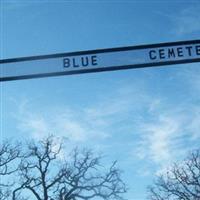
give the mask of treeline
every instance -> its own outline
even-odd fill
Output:
[[[101,156],[97,156],[89,149],[80,150],[76,147],[69,156],[65,154],[63,146],[68,144],[64,144],[52,136],[40,141],[31,141],[25,144],[14,144],[8,141],[3,142],[0,147],[0,176],[1,180],[0,185],[0,200],[26,200],[30,199],[43,200],[88,200],[97,198],[107,200],[112,199],[123,200],[123,195],[127,191],[125,183],[121,180],[121,172],[116,165],[116,161],[111,164],[109,168],[103,167]]]

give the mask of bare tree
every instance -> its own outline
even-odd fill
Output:
[[[73,153],[73,162],[68,166],[69,172],[68,176],[65,176],[60,182],[60,186],[61,188],[59,196],[59,200],[87,200],[94,199],[96,196],[100,199],[123,199],[121,195],[126,192],[126,188],[123,182],[120,177],[120,170],[116,166],[116,162],[113,163],[107,171],[106,173],[99,173],[101,167],[100,163],[101,157],[95,157],[91,151],[84,150],[83,152],[79,152],[76,148]]]
[[[14,185],[14,181],[9,179],[10,175],[14,174],[18,170],[18,166],[20,157],[20,145],[18,144],[14,145],[7,141],[5,141],[0,144],[0,199],[2,200],[7,199],[10,194],[10,187]],[[18,159],[18,163],[17,161]]]
[[[18,171],[19,176],[18,187],[12,192],[12,200],[29,197],[32,199],[41,200],[88,200],[97,198],[99,200],[109,200],[114,199],[119,200],[123,199],[123,195],[126,191],[126,187],[124,183],[121,179],[121,171],[116,166],[116,161],[107,169],[100,164],[101,160],[101,156],[95,156],[91,150],[85,150],[81,151],[75,148],[68,158],[63,151],[63,145],[54,137],[49,137],[39,142],[31,142],[27,147],[26,154],[21,161],[20,167]]]
[[[182,163],[176,164],[174,164],[166,173],[159,176],[153,186],[149,187],[149,193],[150,191],[149,199],[152,200],[200,200],[200,150],[197,150],[191,153],[190,153],[186,160],[185,159]]]

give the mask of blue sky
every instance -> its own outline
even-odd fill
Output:
[[[174,66],[100,73],[16,81],[1,83],[1,138],[15,138],[19,140],[26,138],[33,138],[38,139],[49,134],[67,137],[69,141],[69,146],[91,147],[106,155],[107,161],[117,159],[120,167],[124,172],[123,176],[129,187],[128,199],[144,200],[146,196],[146,186],[152,183],[153,178],[173,162],[185,156],[188,151],[199,147],[200,133],[200,74],[199,63]],[[6,58],[37,55],[95,49],[184,40],[200,39],[200,1],[170,1],[166,2],[156,1],[46,1],[7,1],[1,0],[1,30],[0,34],[1,54],[1,59]]]

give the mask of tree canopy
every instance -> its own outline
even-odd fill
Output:
[[[107,168],[102,165],[102,156],[96,156],[92,150],[85,149],[81,150],[76,148],[68,155],[64,150],[62,141],[61,141],[52,136],[39,141],[31,141],[24,146],[17,145],[13,145],[8,142],[2,144],[0,148],[0,164],[1,169],[0,173],[1,179],[5,181],[0,186],[0,194],[1,199],[20,200],[36,199],[37,200],[88,200],[92,199],[105,200],[110,200],[114,199],[119,200],[123,200],[123,194],[127,191],[126,186],[121,177],[121,172],[117,167],[117,162],[115,161]],[[7,181],[12,179],[12,182]],[[10,168],[9,166],[16,166]]]
[[[196,150],[191,153],[188,156],[184,161],[180,163],[176,163],[172,166],[164,173],[157,177],[157,178],[153,186],[149,187],[149,199],[152,200],[200,200],[200,150]]]

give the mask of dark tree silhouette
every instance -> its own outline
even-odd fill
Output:
[[[183,162],[178,164],[174,164],[166,173],[159,176],[153,186],[149,187],[149,193],[150,191],[149,199],[152,200],[200,200],[200,150],[196,150],[189,154],[189,155]]]
[[[5,141],[0,144],[0,199],[2,200],[7,199],[10,195],[10,188],[13,184],[14,186],[14,181],[8,178],[10,177],[10,176],[16,172],[17,172],[19,164],[20,156],[20,145],[18,144],[11,144],[10,142],[6,141]],[[18,163],[17,161],[18,159]]]
[[[95,156],[93,152],[85,149],[81,151],[77,148],[73,150],[70,156],[66,156],[64,151],[63,144],[54,137],[49,137],[38,142],[34,141],[26,145],[25,152],[21,158],[20,165],[15,175],[19,178],[17,182],[13,187],[10,199],[14,200],[25,199],[29,198],[39,200],[88,200],[92,199],[105,200],[123,200],[123,195],[126,191],[126,187],[124,183],[121,179],[121,171],[116,166],[116,161],[111,166],[107,168],[101,165],[101,156]]]
[[[61,188],[59,196],[59,200],[74,200],[78,199],[87,200],[94,199],[94,197],[99,197],[99,199],[123,199],[120,195],[127,191],[125,185],[122,181],[120,177],[120,170],[116,168],[116,162],[113,163],[106,173],[102,174],[98,173],[101,166],[100,163],[100,157],[95,157],[91,151],[84,151],[80,153],[76,148],[73,153],[73,161],[69,167],[69,175],[64,177],[64,178],[61,182]]]

